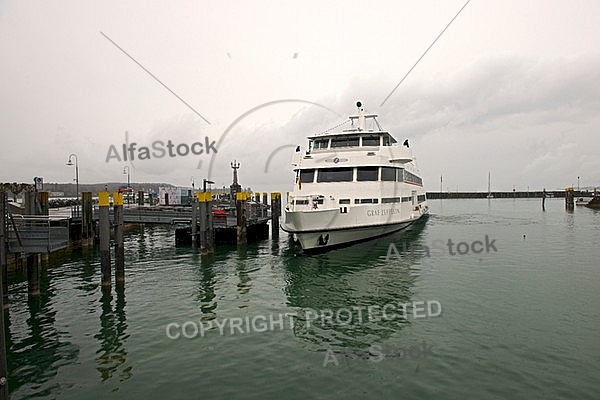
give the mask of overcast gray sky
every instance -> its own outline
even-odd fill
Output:
[[[233,126],[218,148],[210,178],[220,186],[231,184],[230,160],[241,161],[241,184],[260,190],[290,190],[291,146],[272,152],[284,145],[306,144],[305,137],[342,122],[361,98],[368,111],[380,114],[380,123],[400,140],[410,139],[428,190],[437,192],[442,174],[445,190],[487,190],[487,174],[491,170],[493,190],[562,188],[576,183],[579,175],[583,186],[600,184],[600,52],[599,1],[496,1],[472,0],[439,40],[383,106],[383,101],[466,1],[462,1],[314,1],[242,2],[220,1],[160,2],[0,1],[0,181],[26,181],[40,175],[48,182],[70,182],[75,170],[65,165],[70,152],[79,155],[80,183],[127,181],[122,173],[125,163],[106,159],[111,144],[120,150],[128,130],[130,141],[147,147],[157,140],[179,144],[219,140],[225,130],[243,114],[263,104],[280,100],[299,100],[259,108]],[[202,154],[136,161],[131,165],[132,180],[188,185],[193,175],[198,182],[209,174],[210,156]],[[103,32],[211,123],[203,120],[103,36]]]

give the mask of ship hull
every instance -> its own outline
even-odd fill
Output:
[[[340,224],[341,221],[331,220],[331,214],[326,211],[319,213],[286,213],[286,220],[296,222],[293,224],[282,224],[282,230],[293,234],[305,252],[310,253],[323,252],[331,249],[345,246],[390,234],[406,228],[420,219],[427,214],[428,208],[424,207],[417,212],[413,212],[406,218],[388,218],[375,224],[349,225]],[[296,229],[302,225],[305,229]],[[328,220],[333,223],[324,224]]]

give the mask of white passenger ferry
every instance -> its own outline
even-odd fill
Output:
[[[288,194],[282,230],[294,234],[305,252],[318,251],[369,239],[400,230],[415,222],[428,212],[428,205],[421,177],[407,139],[401,146],[388,131],[382,129],[375,114],[365,114],[361,102],[357,102],[358,114],[350,116],[350,129],[309,136],[308,150],[304,151],[298,148],[293,161],[295,176],[294,190]]]

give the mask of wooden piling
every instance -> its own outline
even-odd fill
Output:
[[[23,212],[24,215],[35,215],[36,213],[36,192],[35,192],[28,191],[24,193]]]
[[[102,286],[111,286],[111,267],[110,244],[110,232],[109,209],[109,192],[99,192],[99,233],[101,266]]]
[[[31,254],[27,256],[27,268],[28,290],[28,297],[31,298],[39,297],[40,293],[40,271],[39,254]]]
[[[0,264],[1,274],[0,278],[2,281],[0,287],[0,301],[2,301],[2,309],[7,309],[9,305],[8,298],[8,275],[7,277],[8,259],[7,234],[7,214],[8,209],[7,196],[6,192],[0,192]],[[0,370],[0,377],[3,376]]]
[[[542,192],[542,210],[545,211],[545,201],[547,196],[546,193],[546,189],[544,188]]]
[[[192,243],[192,247],[196,247],[198,243],[198,223],[199,203],[199,199],[202,193],[198,193],[193,197],[192,204],[192,214],[191,229]]]
[[[144,206],[144,191],[138,191],[138,206]]]
[[[49,192],[37,192],[37,198],[36,215],[43,215],[48,216],[49,214]]]
[[[93,213],[92,192],[81,192],[82,200],[82,238],[91,238],[93,235]]]
[[[247,243],[246,208],[249,195],[247,192],[236,192],[236,205],[237,227],[237,245],[246,245]]]
[[[8,252],[6,240],[7,231],[6,230],[6,219],[8,207],[6,192],[0,192],[0,267],[3,271],[0,275],[0,300],[1,304],[0,313],[0,400],[4,400],[8,399],[8,393],[6,348],[4,318],[4,311],[8,306],[8,289],[6,272],[7,268],[7,258]]]
[[[277,192],[273,192],[271,195],[271,228],[273,237],[277,237],[279,234],[279,218],[281,214],[281,193]]]
[[[213,216],[213,212],[212,193],[209,193],[206,204],[206,219],[207,223],[206,236],[206,249],[202,251],[204,255],[214,254],[214,235]]]
[[[114,192],[113,196],[114,212],[115,245],[115,281],[117,285],[124,284],[125,280],[124,250],[123,223],[123,193]]]
[[[197,199],[199,203],[200,234],[201,254],[204,255],[214,254],[214,234],[213,229],[212,206],[212,192],[202,192],[198,194]]]
[[[571,187],[565,189],[565,205],[567,210],[573,210],[574,208],[574,189]]]
[[[261,209],[262,211],[261,215],[263,218],[267,217],[268,213],[268,194],[267,192],[263,192],[262,195],[262,205]]]

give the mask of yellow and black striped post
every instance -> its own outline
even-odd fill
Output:
[[[117,285],[122,285],[125,281],[124,252],[123,220],[123,193],[114,192],[113,196],[114,212],[115,243],[115,281]]]
[[[111,286],[111,267],[110,244],[110,232],[109,209],[109,192],[99,192],[99,234],[101,266],[101,280],[102,286],[109,287]]]

